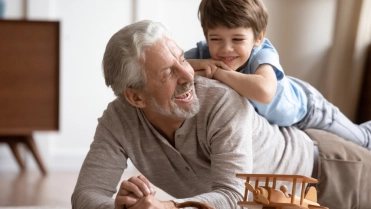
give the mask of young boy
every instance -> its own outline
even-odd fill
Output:
[[[196,72],[210,78],[218,80],[228,85],[242,95],[249,99],[256,111],[267,119],[270,123],[285,126],[294,125],[301,129],[314,128],[328,131],[357,144],[371,150],[371,121],[358,125],[353,123],[336,107],[327,101],[316,89],[306,82],[285,75],[280,63],[277,51],[265,36],[268,16],[265,6],[261,0],[202,0],[199,7],[199,17],[206,41],[197,42],[197,47],[186,52],[185,56]]]

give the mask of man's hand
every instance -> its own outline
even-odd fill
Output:
[[[201,202],[191,201],[189,201],[181,203],[175,203],[171,201],[160,201],[151,195],[150,195],[142,197],[138,200],[136,204],[130,207],[129,209],[169,209],[184,208],[193,207],[191,208],[206,209],[216,209],[212,206]]]
[[[215,60],[211,59],[191,59],[187,60],[194,70],[197,75],[201,75],[208,78],[213,78],[217,70],[223,70],[232,71],[232,69],[222,61]]]
[[[144,196],[138,199],[136,203],[137,204],[135,204],[131,206],[127,208],[129,209],[175,209],[178,207],[175,207],[174,203],[170,201],[160,201],[156,199],[153,195],[147,195],[149,196]]]
[[[157,193],[151,184],[143,175],[140,175],[136,177],[131,177],[130,179],[122,181],[121,185],[116,197],[115,202],[115,209],[173,209],[187,207],[194,207],[202,209],[214,209],[212,206],[199,202],[190,201],[182,203],[175,203],[171,201],[159,201],[153,196]]]
[[[115,209],[123,209],[125,205],[127,208],[137,203],[138,200],[145,196],[150,196],[148,195],[154,196],[156,192],[155,190],[149,181],[142,175],[140,175],[136,177],[131,177],[130,179],[122,181],[118,192],[115,201]]]

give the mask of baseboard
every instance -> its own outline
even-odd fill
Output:
[[[44,163],[47,170],[50,171],[79,171],[86,156],[86,152],[59,152],[58,154],[54,154],[42,153],[42,159]],[[14,171],[18,171],[19,167],[9,148],[7,147],[0,146],[0,172]],[[33,170],[38,169],[36,162],[31,153],[24,149],[20,151],[21,155],[24,160],[27,170]],[[129,159],[128,164],[128,171],[133,171],[137,169],[133,165]]]

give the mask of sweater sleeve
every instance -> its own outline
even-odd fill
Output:
[[[124,170],[127,168],[127,157],[121,145],[116,138],[105,125],[101,117],[99,121],[94,138],[89,151],[83,163],[71,200],[73,209],[97,208],[106,209],[110,209],[114,208],[114,200],[112,197],[116,192],[116,188]],[[110,112],[107,109],[105,113]]]

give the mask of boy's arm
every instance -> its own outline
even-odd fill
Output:
[[[217,70],[213,76],[213,78],[222,82],[226,84],[248,99],[261,103],[266,104],[271,102],[276,92],[277,86],[277,80],[276,75],[272,66],[268,64],[261,64],[255,72],[255,74],[246,74],[240,73],[235,71]]]

